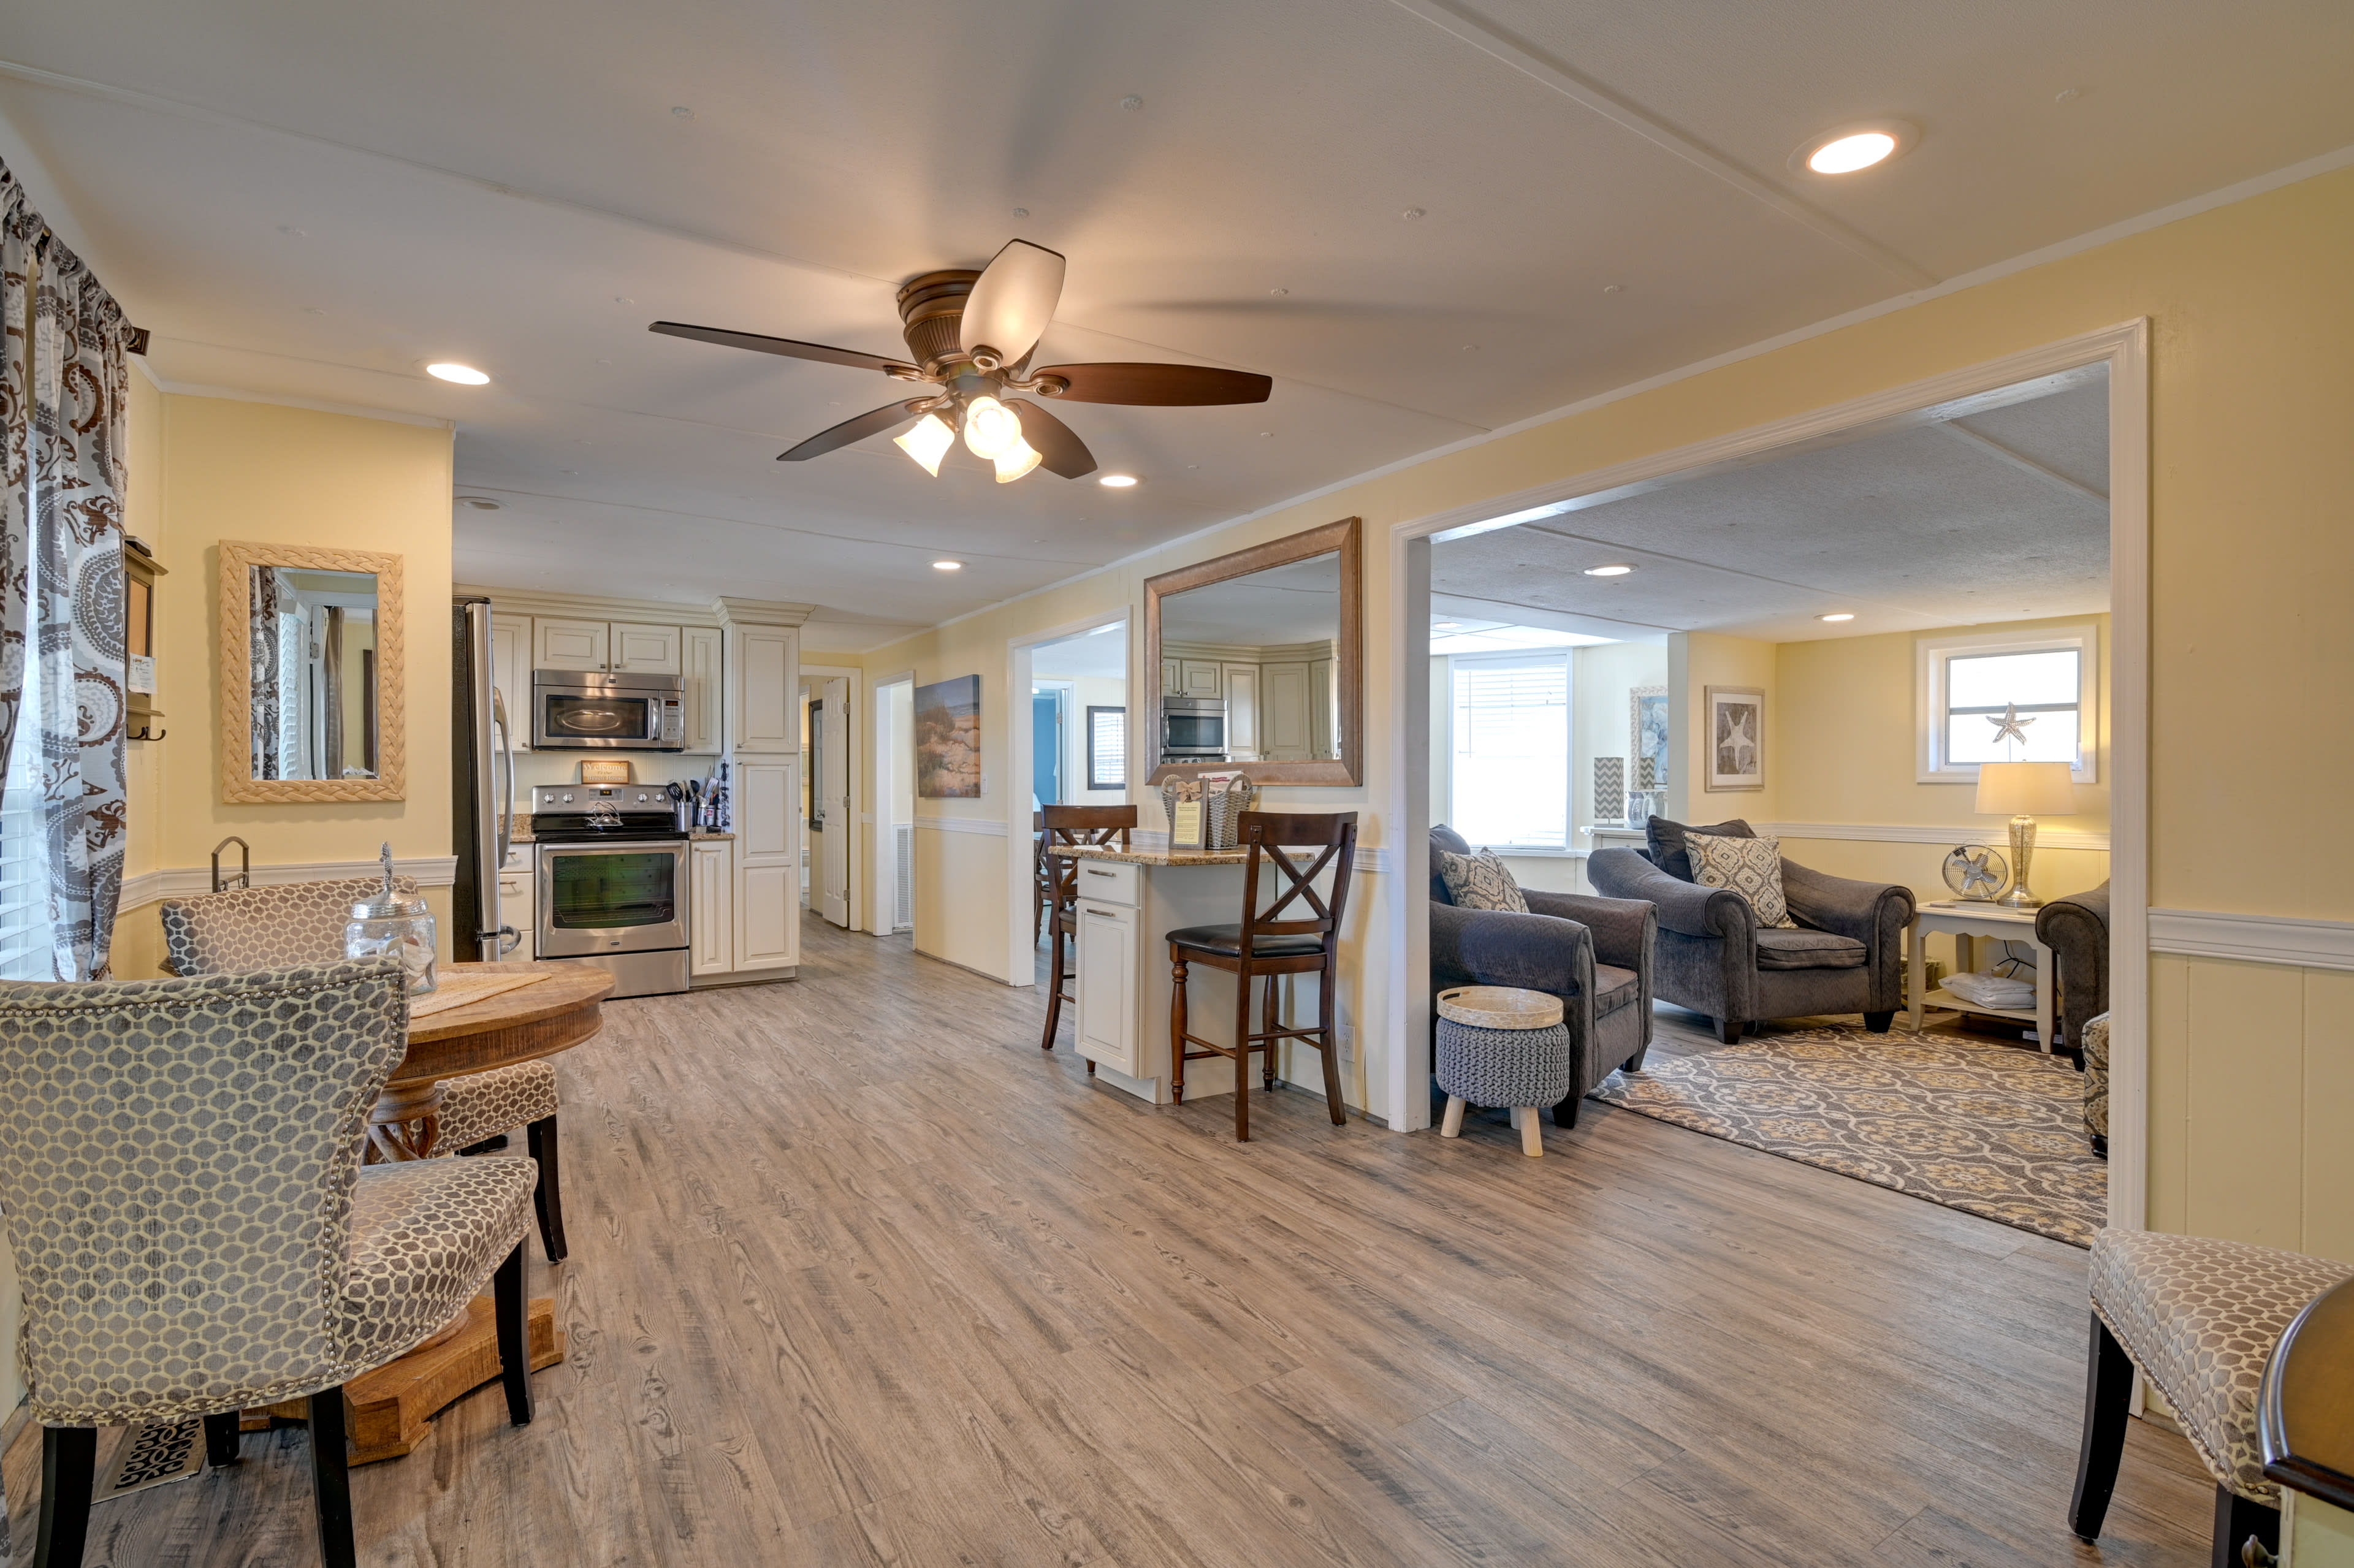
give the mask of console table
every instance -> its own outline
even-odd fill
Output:
[[[1920,904],[1909,928],[1907,988],[1910,1028],[1919,1030],[1925,1005],[2031,1023],[2037,1029],[2039,1049],[2048,1054],[2054,1049],[2054,960],[2052,949],[2035,938],[2035,912],[2007,909],[1993,904],[1937,903]],[[1942,990],[1925,993],[1925,936],[1941,932],[1956,937],[1958,965],[1965,969],[1976,968],[1975,943],[1980,939],[2023,941],[2036,951],[2035,1001],[2031,1011],[1989,1007]]]

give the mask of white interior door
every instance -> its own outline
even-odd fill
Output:
[[[819,701],[812,710],[814,768],[813,808],[823,826],[817,849],[816,903],[822,917],[845,929],[849,926],[850,842],[856,818],[850,797],[849,768],[851,736],[848,678],[831,677],[811,683]]]

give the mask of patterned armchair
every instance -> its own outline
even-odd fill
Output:
[[[329,1565],[354,1563],[341,1384],[411,1350],[452,1319],[493,1277],[509,1414],[519,1425],[532,1417],[522,1253],[534,1173],[519,1158],[362,1165],[363,1128],[376,1097],[406,1050],[405,979],[397,960],[378,959],[190,979],[83,984],[0,983],[0,1188],[25,1308],[16,1352],[31,1414],[46,1426],[37,1565],[79,1564],[86,1532],[98,1425],[202,1420],[215,1462],[235,1459],[239,1410],[309,1394],[323,1553]]]
[[[161,903],[169,966],[182,977],[244,971],[292,965],[336,962],[344,956],[343,934],[352,906],[374,895],[382,885],[377,878],[359,878],[249,888]],[[532,1061],[444,1081],[437,1148],[447,1154],[460,1152],[519,1127],[526,1128],[528,1151],[540,1174],[535,1202],[544,1248],[550,1263],[562,1262],[568,1252],[562,1222],[557,1143],[558,1099],[555,1067],[546,1061]],[[410,879],[396,878],[396,890],[413,897],[417,889]]]

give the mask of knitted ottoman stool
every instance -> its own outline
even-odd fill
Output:
[[[1466,1103],[1486,1107],[1510,1107],[1513,1126],[1521,1131],[1524,1155],[1543,1157],[1540,1108],[1560,1103],[1571,1089],[1571,1044],[1560,999],[1541,992],[1503,987],[1473,986],[1438,993],[1437,1077],[1448,1099],[1440,1132],[1444,1138],[1458,1137]]]

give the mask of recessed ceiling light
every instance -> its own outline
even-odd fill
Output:
[[[1903,121],[1886,120],[1853,123],[1834,128],[1802,145],[1790,158],[1792,168],[1820,175],[1845,175],[1875,166],[1907,150],[1918,135],[1917,128]]]
[[[1619,563],[1607,564],[1584,569],[1584,575],[1601,577],[1616,577],[1628,574],[1636,569],[1633,565]]]
[[[460,503],[472,509],[486,511],[494,511],[502,509],[503,503],[496,500],[483,496],[461,496],[457,498]]]
[[[469,386],[487,385],[491,379],[488,375],[470,366],[453,362],[435,362],[425,366],[429,375],[447,382]]]
[[[1434,620],[1431,624],[1431,629],[1437,630],[1447,630],[1459,629],[1459,622],[1452,620]]]
[[[1136,476],[1119,473],[1111,473],[1101,476],[1098,482],[1100,485],[1110,488],[1120,489],[1134,487],[1139,482]]]
[[[961,569],[962,562],[949,559],[942,559],[931,563],[935,570],[952,572]]]
[[[1851,620],[1856,618],[1852,612],[1836,612],[1820,615],[1818,619],[1826,622],[1842,622]]]

